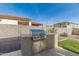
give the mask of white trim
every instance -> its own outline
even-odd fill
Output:
[[[18,20],[11,20],[5,19],[1,19],[0,24],[7,24],[14,25],[18,25]]]

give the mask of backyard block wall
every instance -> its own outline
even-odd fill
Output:
[[[72,34],[75,35],[79,35],[79,28],[73,28],[72,30]]]

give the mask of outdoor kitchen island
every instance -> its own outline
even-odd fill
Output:
[[[45,38],[41,39],[34,40],[34,38],[32,37],[27,37],[21,40],[21,45],[22,55],[25,56],[32,56],[47,50],[49,49],[56,48],[58,44],[57,45],[58,41],[57,36],[59,35],[56,34],[47,34]]]

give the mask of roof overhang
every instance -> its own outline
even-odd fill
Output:
[[[0,14],[0,19],[6,19],[10,20],[8,19],[16,20],[20,20],[31,21],[31,19],[23,17],[24,16],[18,16],[6,15]]]
[[[43,24],[35,22],[32,22],[32,26],[39,26],[43,25]]]
[[[6,15],[0,14],[0,19],[2,19],[7,20],[5,19],[10,20],[18,20],[18,23],[24,25],[28,25],[29,23],[30,21],[31,23],[31,19],[20,16],[16,16]]]

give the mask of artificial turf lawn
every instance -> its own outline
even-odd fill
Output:
[[[59,40],[58,45],[63,48],[71,51],[79,54],[79,41],[78,40],[68,39],[66,40],[60,41]]]

